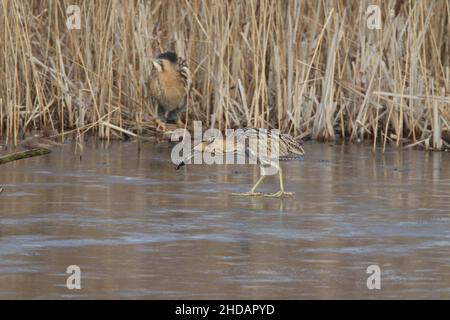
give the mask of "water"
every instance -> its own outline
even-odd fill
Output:
[[[23,160],[0,166],[0,184],[5,188],[0,197],[0,299],[21,298],[100,298],[141,299],[164,298],[187,299],[224,299],[383,298],[450,298],[450,154],[389,150],[384,154],[373,154],[368,146],[331,146],[323,144],[307,144],[305,162],[283,162],[287,191],[295,191],[295,196],[283,199],[235,197],[229,193],[247,191],[259,176],[259,168],[249,165],[187,166],[177,172],[170,160],[170,146],[145,143],[139,155],[136,142],[127,142],[108,145],[86,144],[81,162],[72,144],[56,149],[50,155]],[[66,285],[68,265],[78,265],[81,269],[81,290],[67,290]],[[366,268],[377,264],[381,270],[381,290],[368,290]],[[275,176],[263,181],[261,192],[275,192],[279,184]]]

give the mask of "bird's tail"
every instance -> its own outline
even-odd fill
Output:
[[[288,154],[292,154],[296,156],[302,156],[305,154],[304,150],[302,146],[299,142],[289,135],[281,134],[280,137],[280,145],[283,146],[283,153]]]

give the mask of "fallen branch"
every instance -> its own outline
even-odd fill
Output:
[[[44,155],[49,153],[52,152],[48,149],[42,148],[37,148],[35,149],[27,150],[14,153],[5,155],[1,157],[0,158],[0,165],[3,164],[14,161],[27,158]]]

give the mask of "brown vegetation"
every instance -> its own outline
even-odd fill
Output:
[[[257,0],[237,1],[188,0],[116,1],[23,1],[3,0],[0,4],[0,129],[2,137],[16,143],[27,131],[51,126],[63,134],[92,132],[102,139],[119,136],[125,132],[143,133],[154,126],[155,113],[148,96],[148,86],[152,57],[164,50],[174,50],[187,60],[192,73],[193,85],[188,104],[188,121],[202,120],[205,126],[220,128],[249,126],[278,128],[297,137],[330,140],[341,137],[353,140],[370,139],[374,144],[392,142],[404,146],[426,146],[437,149],[445,147],[450,134],[450,4],[447,0],[403,1],[288,0],[284,1]],[[383,22],[381,30],[370,30],[366,24],[366,9],[371,4],[380,4]],[[69,30],[66,26],[66,7],[77,3],[81,9],[81,30]]]

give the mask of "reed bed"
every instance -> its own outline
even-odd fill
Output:
[[[398,146],[440,149],[450,147],[450,4],[447,0],[399,1],[290,0],[280,1],[259,0],[233,1],[193,0],[111,1],[35,0],[27,1],[1,0],[0,10],[0,133],[3,139],[17,143],[29,131],[51,127],[59,132],[62,137],[75,132],[79,137],[88,132],[102,139],[116,138],[128,133],[143,135],[154,127],[155,113],[148,96],[148,84],[152,57],[164,50],[175,50],[188,61],[193,77],[193,85],[188,100],[187,126],[194,120],[201,120],[205,126],[223,129],[247,126],[276,128],[300,138],[323,140],[348,139],[352,141],[371,140],[375,146],[393,143]],[[380,5],[382,20],[381,30],[367,28],[367,6]],[[67,7],[74,4],[80,7],[81,29],[75,30],[66,28]]]

